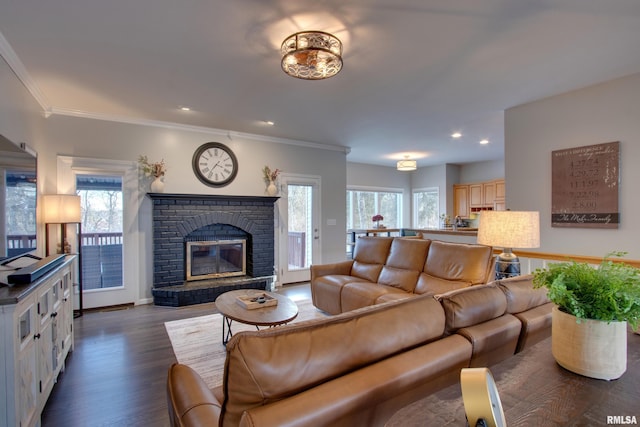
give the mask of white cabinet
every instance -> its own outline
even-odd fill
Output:
[[[18,285],[12,288],[3,288],[0,294],[0,311],[2,350],[0,358],[0,418],[0,426],[36,426],[40,424],[40,415],[55,383],[57,376],[64,367],[64,362],[67,355],[73,348],[73,302],[71,296],[75,257],[66,257],[62,264],[34,283],[26,285]]]

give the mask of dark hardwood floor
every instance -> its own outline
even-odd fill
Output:
[[[88,311],[74,321],[75,335],[75,349],[67,358],[65,371],[61,373],[42,414],[42,427],[75,426],[82,427],[105,426],[169,426],[169,420],[167,411],[165,387],[167,369],[176,360],[163,322],[209,314],[216,311],[214,303],[178,308],[171,308],[146,305],[107,311]],[[311,298],[308,284],[285,285],[279,292],[295,299]]]

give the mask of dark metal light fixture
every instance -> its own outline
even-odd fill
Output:
[[[320,31],[302,31],[294,34],[286,38],[281,45],[281,51],[282,57],[281,66],[284,72],[291,76],[302,79],[311,80],[319,80],[328,78],[337,74],[342,68],[342,44],[340,40],[331,34]]]

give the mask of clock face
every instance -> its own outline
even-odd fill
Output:
[[[238,162],[236,156],[228,147],[223,144],[215,142],[209,142],[199,147],[194,154],[192,163],[194,172],[200,181],[209,186],[221,187],[226,185],[233,181],[238,171]]]

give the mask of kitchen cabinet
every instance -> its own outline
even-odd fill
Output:
[[[494,206],[494,210],[506,210],[505,193],[505,180],[496,180],[495,183],[495,196],[493,204]]]
[[[454,185],[454,215],[464,218],[469,218],[471,213],[486,210],[505,210],[504,183],[504,179],[483,182],[464,184],[458,184]]]
[[[494,206],[496,190],[496,182],[492,181],[493,182],[486,182],[482,184],[483,194],[482,203],[483,207],[492,207]]]
[[[470,214],[469,195],[469,185],[454,185],[454,216],[459,216],[462,218],[468,218]]]
[[[0,356],[0,378],[0,425],[25,427],[40,425],[40,415],[53,388],[58,375],[64,368],[64,361],[74,345],[73,328],[73,301],[71,297],[75,267],[75,256],[66,256],[64,262],[33,283],[0,289],[0,338],[3,344]]]
[[[477,184],[469,184],[469,206],[472,208],[480,208],[484,206],[483,187],[483,183]]]

